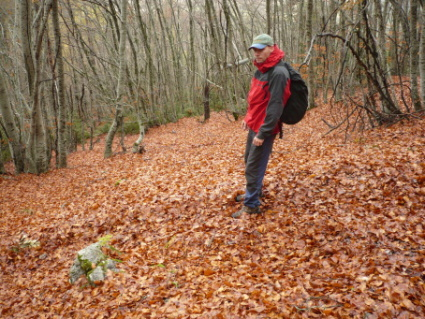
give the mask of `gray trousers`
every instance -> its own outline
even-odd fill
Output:
[[[250,207],[255,207],[260,206],[260,196],[262,188],[264,176],[266,171],[270,155],[271,154],[276,134],[270,136],[266,138],[261,146],[256,146],[252,144],[253,140],[256,135],[255,131],[249,130],[246,146],[245,155],[245,166],[246,188],[244,205]]]

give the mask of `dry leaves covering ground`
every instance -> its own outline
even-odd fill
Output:
[[[0,176],[1,203],[0,208],[0,317],[5,318],[406,318],[425,317],[425,202],[425,131],[423,119],[367,132],[346,142],[334,133],[323,137],[328,128],[321,122],[325,109],[311,110],[303,123],[287,128],[285,138],[277,142],[268,170],[263,215],[231,219],[230,214],[240,207],[232,198],[244,188],[243,159],[245,133],[240,131],[240,123],[230,121],[225,114],[215,114],[206,125],[193,118],[150,130],[145,138],[146,154],[121,154],[107,160],[103,159],[103,145],[97,144],[94,151],[79,151],[70,155],[68,168],[41,175]],[[113,245],[124,253],[115,256],[125,261],[118,266],[123,272],[110,275],[105,283],[96,287],[86,286],[83,278],[72,287],[68,282],[68,272],[77,251],[109,234],[114,236]],[[40,247],[16,249],[20,238],[24,235],[40,243]],[[129,147],[136,138],[126,140]]]

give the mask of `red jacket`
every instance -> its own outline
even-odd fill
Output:
[[[276,66],[284,57],[284,52],[275,45],[275,49],[264,63],[261,64],[254,62],[258,69],[255,73],[251,81],[251,87],[248,96],[248,109],[244,120],[249,128],[254,131],[259,139],[264,139],[270,135],[279,133],[281,128],[280,119],[284,106],[290,95],[290,77],[286,68],[280,65]]]

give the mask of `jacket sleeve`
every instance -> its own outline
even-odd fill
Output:
[[[273,68],[275,69],[268,71],[273,73],[269,76],[269,83],[268,83],[270,95],[270,99],[266,110],[266,114],[264,122],[260,128],[257,137],[260,139],[264,139],[270,136],[277,125],[283,111],[283,96],[285,89],[287,84],[288,86],[289,74],[285,67],[279,67],[281,66]]]

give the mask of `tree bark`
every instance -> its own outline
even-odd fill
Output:
[[[312,58],[311,58],[309,63],[308,70],[309,78],[308,76],[309,94],[309,108],[314,108],[315,106],[315,90],[316,92],[315,85],[315,65],[314,61],[316,61]],[[308,13],[307,24],[306,28],[307,32],[307,37],[308,41],[312,41],[313,37],[313,12],[314,8],[313,4],[313,0],[308,0],[308,5],[307,9]]]
[[[0,174],[5,174],[6,172],[4,165],[3,152],[3,144],[0,144]],[[4,139],[3,138],[2,136],[2,132],[0,129],[0,140]]]
[[[422,30],[421,34],[420,61],[420,69],[421,89],[421,93],[422,109],[425,109],[425,27],[424,29],[425,21],[425,5],[422,5]]]
[[[10,150],[13,160],[15,168],[15,172],[18,174],[24,172],[25,168],[25,148],[22,142],[20,130],[16,124],[13,110],[9,100],[4,77],[4,72],[0,70],[0,113],[2,117],[2,122],[10,148]]]
[[[65,98],[64,75],[64,70],[62,48],[61,34],[59,22],[58,4],[58,0],[53,0],[52,7],[52,17],[54,30],[54,34],[56,46],[56,55],[55,64],[57,68],[57,85],[58,107],[58,126],[57,130],[58,150],[58,158],[56,159],[57,167],[60,168],[65,168],[67,165],[67,151],[66,128],[66,113]]]
[[[44,37],[47,25],[48,17],[50,13],[52,5],[52,0],[47,0],[41,3],[36,19],[32,22],[32,10],[31,3],[27,1],[22,2],[21,7],[21,25],[22,47],[27,73],[28,83],[30,90],[30,95],[32,104],[31,113],[31,122],[30,135],[28,143],[26,156],[28,161],[28,171],[32,173],[39,174],[45,172],[49,169],[49,164],[48,147],[46,138],[47,136],[42,113],[40,80],[41,74],[41,68],[42,64],[41,57]],[[35,35],[33,44],[31,38],[29,27],[34,25]]]
[[[410,35],[411,42],[410,51],[410,63],[411,91],[412,101],[415,111],[419,111],[422,109],[420,97],[419,92],[418,82],[419,60],[419,52],[418,19],[418,0],[410,0],[411,4]]]
[[[148,84],[148,93],[145,99],[149,99],[149,103],[153,104],[155,100],[154,93],[154,85],[155,81],[154,78],[155,72],[154,65],[153,56],[147,29],[147,26],[144,20],[142,19],[140,3],[139,1],[134,1],[135,8],[136,14],[137,19],[141,33],[140,37],[143,44],[144,51],[147,61],[147,78],[149,79]]]
[[[207,121],[210,117],[210,84],[206,81],[204,85],[204,121]]]
[[[270,35],[271,35],[272,30],[272,26],[271,9],[271,0],[266,0],[266,33]]]
[[[122,0],[121,14],[120,39],[118,58],[119,58],[119,70],[117,86],[116,91],[116,104],[115,117],[106,137],[106,142],[104,154],[104,157],[107,158],[111,157],[113,153],[112,148],[113,140],[118,129],[123,123],[123,107],[121,98],[122,92],[122,85],[124,74],[125,55],[126,31],[127,9],[128,0]]]
[[[195,42],[195,35],[194,31],[195,31],[193,11],[193,5],[192,0],[186,0],[188,6],[189,14],[189,49],[188,66],[187,64],[188,70],[188,75],[190,79],[189,87],[190,93],[189,91],[189,96],[192,101],[194,101],[196,92],[195,87],[196,79],[196,75],[195,73],[196,69],[196,65]]]
[[[30,96],[33,96],[33,86],[35,74],[35,70],[33,53],[31,49],[32,31],[31,33],[32,15],[32,6],[30,0],[20,0],[20,10],[21,24],[20,28],[23,56],[27,79]]]

